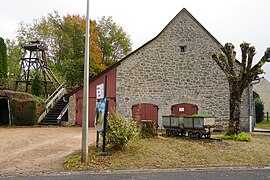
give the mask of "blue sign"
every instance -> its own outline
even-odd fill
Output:
[[[107,98],[104,98],[102,101],[98,102],[96,102],[96,106],[95,119],[95,126],[97,131],[99,131],[103,132],[104,130],[104,117],[106,108]]]

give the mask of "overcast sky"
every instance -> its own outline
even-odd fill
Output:
[[[244,41],[249,42],[256,47],[257,53],[255,59],[260,59],[264,52],[266,47],[270,47],[270,1],[268,0],[177,0],[138,0],[134,1],[126,0],[90,0],[90,19],[96,19],[103,16],[112,16],[114,21],[123,27],[126,32],[130,35],[133,43],[133,51],[156,36],[182,8],[186,8],[220,43],[232,42],[237,48],[238,58],[240,54],[239,44]],[[1,2],[0,11],[0,37],[7,38],[11,38],[15,37],[18,24],[22,21],[29,23],[34,19],[38,19],[56,10],[60,15],[73,14],[77,14],[86,15],[86,0],[8,0]],[[270,63],[263,66],[266,72],[265,77],[270,81]]]

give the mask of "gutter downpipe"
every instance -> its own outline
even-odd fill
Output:
[[[252,103],[253,105],[252,101],[253,91],[251,91],[253,85],[256,84],[260,83],[260,79],[263,77],[257,77],[249,84],[248,89],[248,106],[249,122],[249,132],[253,132],[252,120],[253,120],[252,111],[253,107],[252,109]]]

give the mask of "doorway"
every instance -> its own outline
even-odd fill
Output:
[[[0,97],[0,125],[11,125],[10,113],[10,109],[9,98],[5,97]]]
[[[171,107],[171,114],[178,116],[183,115],[189,115],[198,114],[198,106],[193,104],[186,103],[182,103],[180,104],[176,104]]]
[[[138,124],[141,125],[141,121],[144,120],[150,120],[154,121],[156,129],[158,126],[158,106],[154,104],[143,103],[141,104],[136,104],[132,106],[132,116],[134,120],[138,118],[136,117],[139,117],[139,121]]]

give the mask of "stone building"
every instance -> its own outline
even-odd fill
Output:
[[[90,81],[90,92],[89,123],[92,127],[94,121],[94,117],[96,96],[96,86],[104,81],[104,76],[108,77],[109,106],[115,108],[119,113],[124,114],[126,118],[133,117],[139,115],[141,119],[150,119],[155,121],[157,127],[162,127],[162,116],[173,114],[177,115],[184,114],[213,114],[216,118],[218,124],[221,129],[227,126],[229,117],[229,90],[227,80],[223,72],[211,57],[212,53],[215,51],[221,52],[222,45],[185,9],[182,9],[157,36],[142,46],[125,57],[120,61]],[[244,91],[241,124],[242,130],[246,131],[249,129],[248,98],[248,93]],[[69,95],[75,96],[77,100],[77,107],[81,108],[82,90],[82,86]],[[81,114],[74,116],[76,122],[81,122]],[[76,108],[76,113],[80,112],[80,109]]]
[[[264,112],[267,113],[267,111],[270,115],[270,97],[269,99],[270,93],[270,83],[267,79],[263,78],[261,78],[260,81],[260,83],[256,84],[253,86],[253,90],[258,94],[259,94],[259,95],[261,99],[264,103]]]

